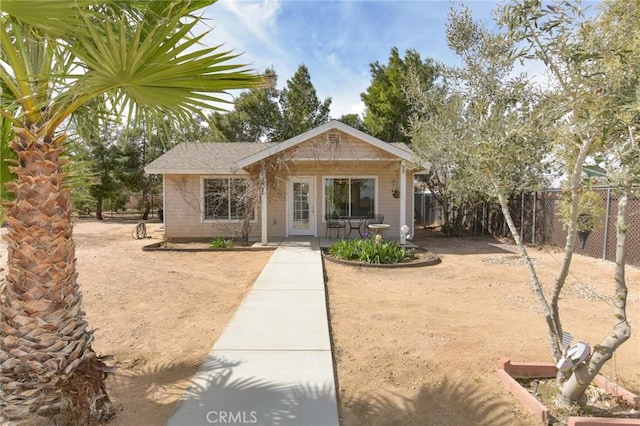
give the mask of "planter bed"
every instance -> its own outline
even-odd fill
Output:
[[[439,264],[441,261],[437,254],[423,249],[415,249],[417,258],[406,262],[391,264],[377,264],[339,259],[329,255],[326,249],[323,249],[323,258],[326,260],[334,263],[352,266],[376,268],[395,268],[418,267],[429,266]]]
[[[262,251],[275,250],[278,245],[262,246],[237,246],[226,248],[217,248],[209,247],[208,243],[193,242],[189,243],[176,243],[172,242],[168,243],[158,242],[141,247],[143,251],[167,251],[190,252],[201,252],[232,251]]]
[[[554,364],[549,363],[513,362],[506,358],[498,360],[497,374],[504,386],[526,407],[540,420],[541,424],[548,425],[554,418],[548,408],[533,395],[517,379],[555,379],[557,370]],[[568,416],[566,424],[570,426],[623,425],[640,425],[640,418],[632,418],[594,417],[578,416]],[[640,406],[640,398],[636,395],[621,386],[609,381],[603,376],[599,374],[592,383],[605,390],[614,397],[622,400],[627,405],[636,409]]]

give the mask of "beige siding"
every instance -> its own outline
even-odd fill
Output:
[[[368,161],[382,159],[390,159],[394,157],[388,153],[378,149],[371,145],[342,132],[330,132],[331,133],[340,133],[340,141],[336,143],[327,142],[327,134],[325,133],[314,138],[291,149],[287,154],[287,158],[291,160],[302,159],[302,160],[333,161],[355,160]]]
[[[286,185],[283,183],[277,187],[275,186],[268,188],[268,208],[267,212],[268,222],[267,220],[268,226],[267,233],[269,238],[274,238],[286,236],[286,229],[287,225],[286,220]]]
[[[166,175],[165,180],[165,208],[164,212],[165,232],[167,238],[209,238],[217,236],[234,237],[239,236],[239,224],[228,222],[210,222],[202,220],[202,195],[201,176],[191,175]],[[258,209],[256,219],[251,225],[252,229],[250,238],[258,238],[260,234],[260,212]]]

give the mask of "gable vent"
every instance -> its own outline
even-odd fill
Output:
[[[336,144],[341,142],[341,134],[339,133],[328,133],[326,138],[328,143],[334,143]]]

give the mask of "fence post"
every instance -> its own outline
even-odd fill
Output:
[[[605,260],[607,259],[607,247],[608,243],[609,225],[610,210],[611,196],[611,189],[610,186],[607,190],[607,200],[606,205],[605,224],[604,235],[603,250],[603,254],[602,259]]]
[[[524,215],[525,197],[525,193],[523,190],[521,198],[521,213],[520,232],[520,238],[522,242],[524,239]]]
[[[485,203],[483,203],[482,212],[482,233],[483,237],[485,234],[485,230],[487,226],[488,222],[487,209],[487,204]]]
[[[478,210],[477,205],[474,209],[474,215],[473,213],[474,221],[473,228],[474,234],[477,234],[478,230],[477,232],[478,213]]]
[[[502,215],[503,228],[503,232],[502,233],[503,237],[507,237],[507,229],[506,218],[502,210],[500,210],[500,214]]]

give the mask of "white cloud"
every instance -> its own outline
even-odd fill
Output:
[[[234,16],[234,21],[238,22],[242,25],[234,25],[233,31],[235,35],[239,35],[244,32],[248,32],[255,37],[253,41],[266,46],[275,51],[280,51],[280,47],[272,35],[277,23],[278,13],[281,7],[281,0],[246,1],[236,0],[223,0],[218,3],[219,6]]]
[[[317,89],[319,98],[323,99],[328,96],[332,98],[331,109],[331,117],[338,118],[343,115],[348,114],[355,114],[362,115],[365,109],[364,104],[361,100],[360,94],[366,90],[370,83],[370,77],[367,75],[360,75],[352,73],[344,69],[341,75],[336,74],[336,78],[332,79],[322,79],[314,80],[313,82]]]
[[[275,36],[277,29],[279,13],[281,9],[281,0],[271,0],[249,1],[243,0],[222,0],[206,9],[205,14],[208,23],[213,29],[207,39],[212,43],[224,43],[226,47],[238,51],[251,60],[262,65],[265,57],[280,57],[286,54]]]
[[[356,114],[362,117],[365,108],[364,103],[360,100],[360,92],[356,93],[345,93],[345,94],[332,99],[331,113],[331,117],[337,119],[344,115],[351,114]]]
[[[284,0],[221,0],[204,11],[208,26],[213,29],[204,42],[208,45],[224,44],[224,49],[229,49],[241,54],[236,62],[245,63],[259,72],[272,66],[279,76],[278,87],[282,88],[293,75],[299,65],[304,63],[309,69],[312,82],[320,99],[332,98],[331,114],[335,118],[352,113],[360,114],[365,110],[359,95],[370,85],[370,63],[377,61],[386,64],[391,46],[397,46],[402,53],[409,48],[416,48],[424,58],[433,57],[447,62],[452,55],[447,49],[443,31],[449,4],[445,1],[335,1],[313,0],[298,1]],[[484,2],[480,10],[489,9]]]

